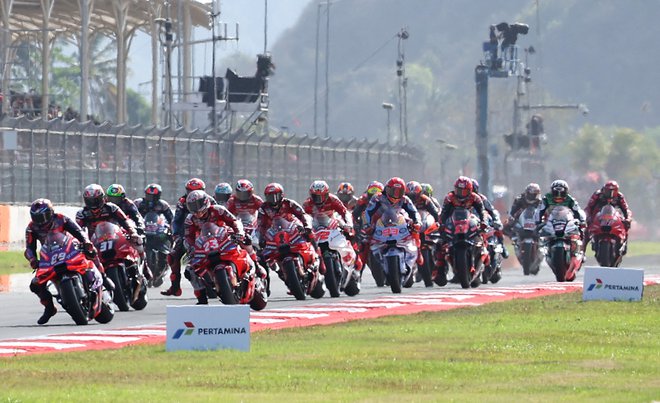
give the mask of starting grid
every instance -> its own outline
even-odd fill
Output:
[[[417,293],[382,296],[374,299],[349,299],[332,303],[324,303],[280,309],[268,309],[258,312],[250,311],[250,331],[254,332],[267,329],[277,329],[339,323],[353,320],[374,318],[391,315],[403,315],[421,312],[438,311],[483,305],[488,303],[580,291],[583,284],[549,282],[545,283],[488,289],[442,290],[437,289]],[[7,357],[31,354],[71,351],[113,349],[139,344],[164,344],[166,340],[166,327],[165,322],[151,325],[118,329],[98,330],[24,338],[0,340],[0,357]],[[660,284],[660,275],[652,275],[645,278],[645,285]]]

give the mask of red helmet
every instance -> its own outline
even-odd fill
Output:
[[[395,203],[401,199],[404,195],[406,190],[406,185],[403,179],[398,177],[393,177],[386,183],[385,188],[385,193],[390,201],[393,203]]]
[[[377,181],[373,181],[368,185],[367,189],[366,193],[367,193],[369,197],[371,197],[376,194],[381,193],[382,193],[384,189],[384,185],[381,182]]]
[[[145,196],[144,200],[148,202],[157,202],[160,198],[162,193],[162,189],[160,185],[156,183],[153,183],[146,186],[144,193],[145,191]]]
[[[473,185],[471,179],[465,176],[461,176],[454,182],[454,194],[460,199],[465,199],[471,195],[473,190]]]
[[[406,188],[407,190],[406,192],[407,196],[411,198],[411,200],[416,200],[422,195],[423,191],[422,187],[420,183],[416,181],[411,181],[406,184]]]
[[[235,194],[237,199],[241,201],[247,201],[251,199],[253,195],[254,187],[252,183],[249,180],[243,179],[237,182],[235,186]]]
[[[84,189],[83,196],[84,202],[86,207],[92,210],[100,210],[104,206],[106,201],[106,197],[105,193],[103,189],[100,185],[96,184],[90,184]]]
[[[324,181],[320,180],[316,180],[310,185],[309,193],[314,203],[315,204],[319,205],[325,202],[328,198],[329,192],[329,188],[328,184]]]
[[[31,218],[33,223],[39,225],[45,225],[51,222],[54,212],[54,210],[51,201],[48,199],[41,198],[34,201],[31,206],[30,211]]]
[[[271,183],[266,186],[264,191],[265,201],[268,204],[274,207],[279,207],[284,197],[283,188],[279,183]]]
[[[204,181],[198,178],[191,178],[186,182],[185,187],[187,194],[191,193],[191,192],[196,190],[200,190],[204,191],[206,188]]]
[[[607,182],[603,185],[602,191],[603,195],[608,198],[613,198],[619,195],[619,186],[617,182],[612,180],[611,180]]]
[[[351,183],[347,182],[341,182],[338,187],[337,194],[338,198],[344,203],[348,203],[350,201],[354,194],[354,189]]]
[[[190,192],[186,198],[186,206],[189,212],[195,216],[199,218],[203,217],[206,213],[211,205],[210,197],[202,190],[195,190]]]

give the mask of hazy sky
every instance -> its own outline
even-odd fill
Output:
[[[265,0],[222,0],[220,21],[228,23],[229,27],[228,34],[233,35],[235,23],[239,22],[239,41],[216,45],[217,60],[236,51],[252,55],[263,52],[264,43],[264,12]],[[268,48],[271,48],[279,36],[287,29],[295,25],[305,6],[313,0],[268,0]],[[130,54],[128,86],[145,95],[149,93],[150,88],[148,84],[139,85],[142,83],[148,83],[151,79],[151,57],[150,40],[146,34],[140,33],[132,43]],[[194,63],[195,75],[211,74],[211,55],[212,49],[210,45],[196,45],[195,50]],[[193,34],[197,40],[210,38],[210,31],[199,29]]]

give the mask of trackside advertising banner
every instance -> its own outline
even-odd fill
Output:
[[[244,351],[250,351],[250,307],[246,305],[224,306],[167,306],[166,331],[166,351],[189,350],[203,350],[234,349]]]
[[[637,301],[642,300],[643,291],[644,269],[615,268],[591,267],[585,267],[583,290],[583,300]]]

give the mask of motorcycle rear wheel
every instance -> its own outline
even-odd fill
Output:
[[[422,249],[422,253],[424,261],[423,265],[419,266],[418,269],[420,273],[425,286],[426,287],[433,287],[432,274],[434,266],[433,262],[432,249]]]
[[[470,288],[470,284],[471,280],[470,271],[471,263],[468,254],[468,250],[465,248],[459,248],[454,250],[454,256],[453,261],[455,266],[454,266],[460,281],[461,287],[465,289]]]
[[[103,324],[108,323],[114,318],[114,311],[110,305],[105,303],[102,303],[101,311],[99,313],[94,319],[98,322]]]
[[[73,278],[66,281],[61,282],[59,291],[62,304],[65,309],[69,314],[77,325],[88,325],[88,319],[87,310],[83,307],[75,289],[76,285],[74,284],[75,280]]]
[[[387,271],[387,275],[391,289],[393,293],[401,293],[401,280],[400,261],[399,256],[387,256],[386,259]]]

